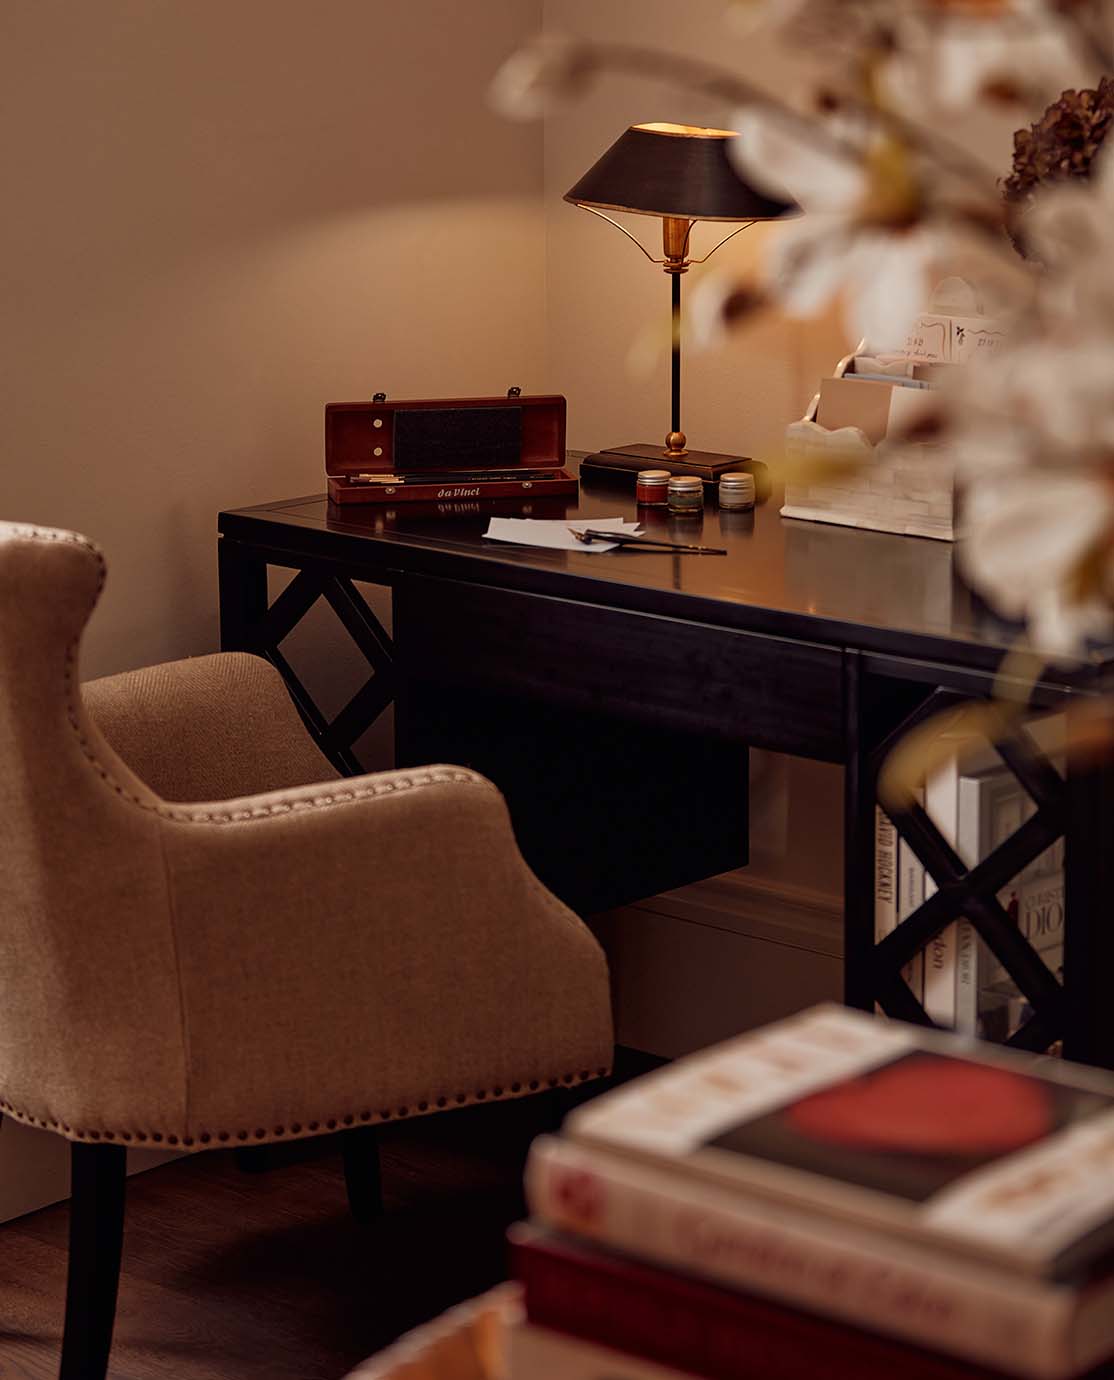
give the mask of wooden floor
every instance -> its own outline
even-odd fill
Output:
[[[254,1174],[242,1173],[229,1152],[211,1152],[176,1162],[129,1180],[123,1272],[111,1380],[333,1380],[405,1330],[504,1277],[503,1232],[522,1212],[521,1175],[527,1143],[554,1115],[544,1098],[454,1112],[383,1128],[382,1155],[387,1217],[369,1228],[354,1225],[348,1215],[339,1156],[327,1142],[316,1142],[311,1157]],[[56,1376],[64,1293],[68,1212],[64,1203],[0,1226],[0,1379],[45,1380]]]

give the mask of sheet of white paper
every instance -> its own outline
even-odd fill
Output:
[[[484,536],[489,539],[511,543],[562,550],[573,550],[591,553],[602,553],[616,549],[616,543],[601,541],[585,544],[575,538],[568,528],[604,530],[630,535],[639,533],[639,524],[620,517],[564,520],[518,519],[492,517]]]

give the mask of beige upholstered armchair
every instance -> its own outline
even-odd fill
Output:
[[[537,882],[517,851],[503,799],[490,782],[450,765],[339,780],[308,737],[275,670],[244,654],[210,656],[78,685],[76,650],[106,574],[100,551],[73,533],[0,524],[0,794],[4,839],[0,876],[0,1112],[72,1141],[71,1254],[62,1367],[63,1380],[99,1380],[107,1368],[118,1276],[127,1145],[174,1147],[194,1152],[345,1131],[353,1206],[370,1209],[357,1160],[375,1123],[588,1080],[610,1067],[611,1035],[605,959],[584,925]]]

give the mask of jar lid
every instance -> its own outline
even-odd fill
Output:
[[[657,470],[651,469],[638,472],[637,477],[637,482],[641,483],[662,484],[667,483],[670,477],[670,472],[666,470]]]
[[[668,482],[669,488],[675,490],[683,492],[690,492],[703,489],[703,482],[699,476],[685,475],[673,475]]]
[[[745,490],[749,490],[755,487],[754,475],[744,472],[725,472],[720,477],[720,487]]]

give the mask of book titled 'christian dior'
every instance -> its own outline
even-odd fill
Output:
[[[593,1101],[568,1118],[561,1137],[536,1141],[527,1173],[528,1198],[537,1221],[596,1244],[1022,1375],[1057,1377],[1078,1374],[1114,1351],[1114,1076],[1018,1054],[825,1005],[696,1055]]]

